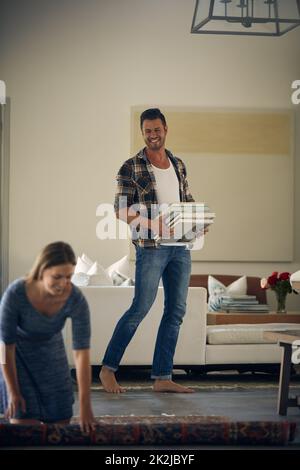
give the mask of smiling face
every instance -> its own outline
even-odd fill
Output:
[[[148,148],[153,151],[158,151],[164,147],[166,137],[167,133],[167,126],[164,126],[161,119],[148,120],[147,119],[143,121],[142,130],[142,134],[145,142]]]
[[[71,286],[71,278],[74,272],[74,265],[70,264],[64,264],[62,265],[54,266],[50,268],[44,269],[41,280],[43,287],[47,294],[54,296],[60,296],[62,297],[66,294],[70,292]]]

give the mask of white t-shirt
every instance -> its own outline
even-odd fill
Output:
[[[176,202],[180,202],[179,186],[179,182],[173,165],[169,159],[169,167],[166,169],[162,169],[158,168],[153,165],[152,166],[156,182],[156,189],[158,204],[168,204]]]
[[[153,170],[156,182],[156,190],[158,202],[159,205],[164,204],[168,204],[176,202],[180,202],[179,183],[174,167],[169,158],[169,167],[166,169],[161,169],[156,167],[152,164],[152,170]],[[185,243],[172,242],[174,243],[162,243],[162,245],[177,246],[186,246]]]

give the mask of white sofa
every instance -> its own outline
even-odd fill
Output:
[[[94,287],[82,287],[81,289],[89,304],[91,315],[92,338],[91,345],[91,362],[94,366],[100,364],[109,341],[118,320],[130,305],[133,299],[134,287],[118,287],[112,286]],[[204,364],[206,335],[205,326],[203,328],[201,319],[205,317],[206,305],[206,289],[193,287],[189,289],[187,304],[187,314],[180,330],[180,334],[175,357],[175,363],[179,365],[185,364],[193,359],[194,363]],[[121,365],[151,365],[156,337],[163,309],[164,298],[163,293],[163,288],[159,286],[157,297],[150,311],[138,328],[123,357]],[[70,321],[68,321],[65,328],[65,341],[69,362],[73,365],[72,350],[72,335]]]
[[[269,344],[263,341],[262,334],[263,330],[299,329],[299,325],[293,324],[227,325],[221,325],[207,326],[206,318],[207,306],[207,290],[202,287],[190,287],[187,300],[187,311],[181,328],[173,366],[184,369],[203,368],[212,369],[216,366],[228,366],[242,364],[275,364],[280,362],[281,352],[277,344]],[[108,286],[98,287],[90,286],[81,289],[89,304],[91,313],[92,338],[91,345],[91,364],[100,365],[106,348],[118,320],[130,305],[134,294],[134,287],[122,287]],[[163,307],[163,288],[159,287],[157,297],[150,311],[139,327],[128,347],[120,365],[151,366],[155,342]],[[68,320],[64,332],[67,353],[70,365],[74,364],[72,352],[72,335],[70,322]]]

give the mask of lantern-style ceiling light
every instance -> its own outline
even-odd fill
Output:
[[[300,25],[300,0],[197,0],[195,8],[191,32],[198,34],[217,34],[273,36],[280,36]]]

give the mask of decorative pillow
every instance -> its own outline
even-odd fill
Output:
[[[88,273],[89,270],[93,264],[93,262],[87,258],[83,253],[82,257],[78,257],[77,260],[77,262],[75,268],[75,274],[78,273]],[[88,259],[88,261],[86,260]]]
[[[111,274],[111,278],[110,278],[112,281],[114,286],[130,286],[134,285],[134,281],[130,278],[128,278],[125,276],[124,276],[118,272],[114,271],[112,271]]]
[[[95,261],[87,273],[89,276],[89,285],[95,286],[100,285],[113,285],[113,283],[111,279],[108,275],[103,267],[96,262]]]
[[[71,279],[72,283],[77,286],[79,287],[88,286],[90,278],[87,274],[82,272],[77,272],[79,273],[74,273]]]
[[[122,287],[133,286],[134,286],[134,281],[130,278],[126,279],[121,285]]]
[[[84,252],[81,257],[81,260],[88,265],[91,266],[93,265],[93,262]]]
[[[227,288],[225,285],[212,276],[209,275],[208,280],[208,295],[209,293],[208,310],[211,311],[215,311],[220,310],[221,298],[225,295],[247,295],[247,280],[245,275],[230,284]]]
[[[74,275],[72,277],[72,281],[75,285],[80,286],[85,286],[90,285],[94,286],[101,285],[113,285],[112,281],[102,266],[97,263],[99,262],[94,262],[88,258],[84,253],[82,256],[77,258],[77,263],[75,269]]]
[[[132,268],[129,261],[128,257],[127,255],[122,258],[108,267],[105,272],[110,276],[108,277],[112,278],[113,273],[115,272],[126,278],[126,279],[132,277]]]

